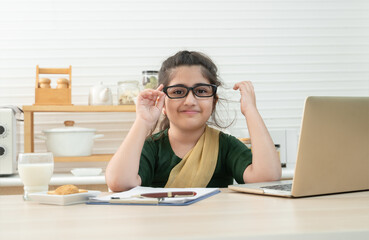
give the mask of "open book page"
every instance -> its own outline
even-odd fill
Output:
[[[129,200],[134,200],[135,202],[140,201],[144,202],[150,200],[150,198],[143,198],[131,197],[133,196],[142,194],[147,193],[174,192],[187,191],[191,191],[196,192],[196,196],[186,197],[181,197],[163,198],[160,203],[176,204],[180,203],[184,203],[201,198],[201,197],[217,192],[219,192],[219,188],[160,188],[144,187],[138,186],[130,190],[113,194],[106,196],[93,198],[92,200],[104,202],[109,202],[113,196],[113,198],[119,198]]]

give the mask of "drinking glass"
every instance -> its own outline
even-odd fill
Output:
[[[48,185],[52,176],[54,168],[54,162],[53,155],[50,151],[46,153],[20,153],[18,157],[18,171],[22,182],[24,186],[24,192],[23,199],[28,201],[28,194],[36,192],[48,191]]]

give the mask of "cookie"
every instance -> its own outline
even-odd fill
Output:
[[[48,194],[59,195],[67,195],[71,194],[87,192],[87,190],[79,189],[74,185],[70,184],[68,185],[63,185],[59,187],[53,191],[49,191]]]

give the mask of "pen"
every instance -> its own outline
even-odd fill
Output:
[[[183,197],[192,197],[196,195],[196,192],[188,191],[181,191],[179,192],[163,192],[151,193],[147,193],[131,196],[133,198],[138,198],[142,197],[149,198],[163,198],[168,197],[166,198]],[[118,197],[113,197],[110,199],[121,199]]]

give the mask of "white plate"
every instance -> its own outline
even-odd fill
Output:
[[[68,205],[84,203],[91,197],[96,197],[102,192],[98,191],[90,191],[82,193],[71,194],[65,195],[53,195],[47,194],[47,191],[44,192],[34,193],[29,194],[29,200],[32,201],[38,202],[43,204],[62,205]]]
[[[102,169],[100,168],[75,168],[71,170],[72,174],[76,176],[98,176],[102,171]]]

